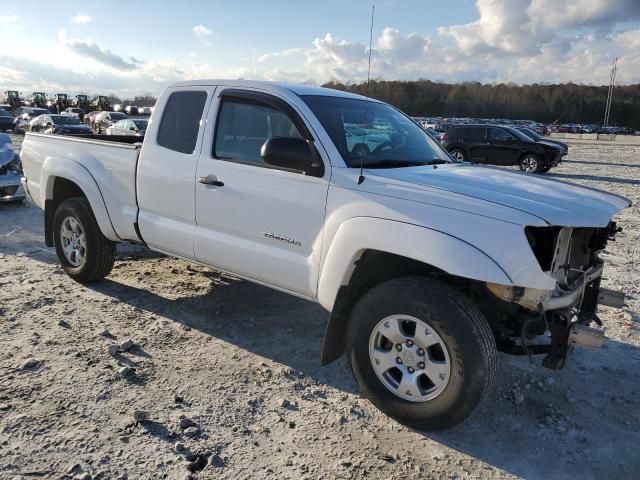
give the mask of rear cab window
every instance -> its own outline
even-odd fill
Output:
[[[207,98],[207,91],[179,91],[171,93],[165,105],[158,130],[157,139],[158,145],[171,150],[185,154],[190,154],[194,153],[200,127],[200,122],[202,118]]]

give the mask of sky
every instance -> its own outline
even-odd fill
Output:
[[[0,1],[0,90],[17,89],[27,96],[33,91],[77,93],[113,93],[123,98],[146,94],[157,95],[166,85],[179,80],[205,78],[239,78],[322,84],[328,80],[361,81],[367,78],[371,0],[188,0],[176,1],[126,0],[59,0],[53,4],[39,0]],[[510,82],[518,84],[569,82],[600,85],[608,84],[612,59],[619,57],[617,79],[618,84],[640,83],[640,0],[379,0],[375,2],[371,74],[372,79],[403,80],[425,79],[449,82],[476,81],[489,83]]]

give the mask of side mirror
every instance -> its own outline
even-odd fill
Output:
[[[310,143],[302,138],[284,137],[271,137],[265,141],[261,149],[261,158],[266,163],[273,166],[299,171],[316,176],[321,176],[324,172],[322,163],[317,153]]]
[[[133,131],[137,131],[136,127],[130,127],[129,130]]]
[[[53,124],[52,122],[48,122],[47,121],[46,126],[50,127],[54,125]]]

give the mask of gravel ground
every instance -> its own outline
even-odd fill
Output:
[[[137,247],[123,246],[109,279],[91,286],[78,285],[63,274],[51,249],[44,247],[41,212],[30,206],[0,206],[0,479],[57,478],[275,478],[525,478],[636,479],[640,474],[640,406],[639,263],[640,146],[619,146],[574,141],[566,161],[547,176],[609,190],[630,197],[636,204],[616,218],[624,230],[606,253],[605,287],[623,290],[629,296],[625,310],[600,309],[608,337],[601,351],[575,350],[564,370],[557,372],[541,369],[539,356],[531,366],[527,358],[502,355],[495,390],[470,419],[449,431],[431,435],[408,429],[382,415],[360,395],[343,359],[325,368],[318,365],[327,314],[320,306]]]

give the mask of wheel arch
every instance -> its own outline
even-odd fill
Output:
[[[45,229],[45,242],[47,246],[53,246],[53,219],[56,209],[65,199],[79,196],[87,199],[93,214],[103,235],[111,241],[120,241],[114,229],[98,184],[90,173],[83,165],[70,159],[50,157],[43,162],[42,174],[44,178],[41,182],[44,199]]]
[[[417,275],[435,277],[460,284],[472,282],[490,282],[512,286],[512,280],[498,264],[482,251],[462,240],[442,232],[411,224],[368,217],[359,217],[347,221],[338,230],[330,246],[321,271],[318,292],[319,303],[331,313],[325,335],[322,356],[322,365],[327,364],[341,356],[344,350],[344,338],[350,311],[362,294],[382,282],[403,276]],[[391,237],[394,245],[388,245]],[[390,236],[390,231],[396,235]]]
[[[535,155],[540,161],[544,161],[542,152],[537,151],[529,149],[526,149],[528,150],[524,150],[519,156],[517,161],[521,161],[525,156],[530,155]]]

